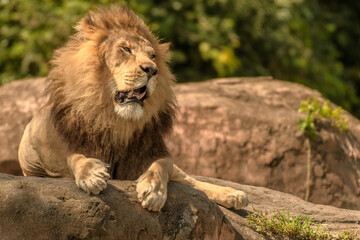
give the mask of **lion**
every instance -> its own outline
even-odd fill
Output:
[[[188,175],[175,165],[164,142],[164,137],[171,132],[175,116],[176,102],[174,91],[175,78],[168,67],[169,55],[169,44],[160,42],[138,16],[125,6],[96,7],[75,25],[76,32],[63,47],[56,50],[50,63],[51,67],[47,80],[46,93],[49,99],[26,127],[19,148],[18,156],[24,176],[54,177],[74,179],[77,186],[89,194],[98,194],[107,187],[107,179],[135,180],[137,196],[143,208],[153,211],[160,211],[166,202],[167,194],[167,182],[173,181],[188,185],[203,192],[212,200],[225,207],[239,209],[247,205],[248,201],[247,195],[243,191],[199,181]]]

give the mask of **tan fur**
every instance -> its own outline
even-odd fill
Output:
[[[74,178],[78,187],[89,193],[98,194],[107,186],[106,180],[110,178],[137,180],[138,197],[143,207],[153,211],[159,211],[166,202],[168,181],[175,181],[189,185],[204,192],[214,201],[227,207],[239,208],[247,204],[247,196],[244,192],[197,181],[186,174],[174,165],[162,138],[171,131],[175,102],[173,87],[175,80],[167,65],[169,45],[159,43],[146,26],[132,11],[123,6],[113,6],[108,9],[99,7],[95,12],[91,12],[76,25],[77,33],[71,37],[65,46],[55,51],[51,64],[52,68],[49,74],[47,92],[49,100],[27,126],[19,147],[19,161],[25,176],[44,176],[68,178]],[[146,99],[140,103],[136,102],[126,103],[118,102],[117,91],[129,91],[146,86]],[[153,70],[150,74],[149,69]]]

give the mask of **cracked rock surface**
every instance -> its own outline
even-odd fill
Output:
[[[292,195],[260,187],[242,185],[227,181],[203,177],[196,177],[200,180],[209,182],[242,190],[248,193],[250,202],[249,206],[242,210],[225,209],[212,202],[201,192],[184,185],[176,183],[169,183],[168,199],[162,211],[154,213],[143,209],[136,199],[135,182],[111,180],[107,188],[99,195],[89,195],[78,188],[73,180],[49,178],[22,177],[5,174],[0,174],[0,238],[12,240],[25,239],[136,239],[175,239],[179,240],[192,239],[250,239],[255,240],[268,238],[256,232],[248,225],[246,217],[254,209],[271,212],[286,210],[292,215],[299,215],[313,217],[313,222],[321,223],[333,234],[349,229],[360,230],[360,211],[341,209],[329,206],[319,205],[306,202]]]
[[[323,103],[324,99],[319,92],[295,83],[276,80],[269,77],[249,77],[247,78],[233,78],[217,79],[204,82],[179,84],[176,91],[178,98],[179,109],[173,135],[167,142],[175,162],[186,172],[196,175],[212,177],[255,186],[261,186],[295,195],[301,198],[305,198],[305,182],[307,171],[307,149],[304,136],[298,129],[297,122],[306,114],[297,112],[301,101],[316,97]],[[360,210],[360,121],[344,111],[349,120],[349,133],[341,133],[328,122],[317,124],[317,139],[311,142],[312,148],[312,157],[310,195],[309,202],[324,204],[344,208]],[[337,107],[332,103],[333,108]]]
[[[142,208],[136,199],[135,183],[130,181],[109,181],[109,186],[99,195],[89,195],[77,188],[73,180],[57,179],[52,178],[18,177],[0,173],[0,239],[121,239],[125,240],[142,239],[235,239],[235,230],[217,205],[209,200],[204,193],[195,190],[187,186],[175,183],[169,183],[168,200],[161,212],[150,212]]]

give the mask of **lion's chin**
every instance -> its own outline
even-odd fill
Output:
[[[131,120],[135,121],[141,119],[141,118],[144,114],[144,111],[143,106],[136,102],[131,102],[126,104],[120,105],[116,105],[114,109],[116,114],[122,118],[126,119],[127,120]]]

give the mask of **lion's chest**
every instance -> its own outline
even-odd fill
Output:
[[[163,140],[162,136],[154,131],[146,131],[138,134],[125,146],[112,147],[108,152],[104,152],[102,159],[111,166],[110,172],[113,179],[131,180],[135,180],[148,169],[153,162],[161,158],[166,157],[169,155],[166,147]]]

